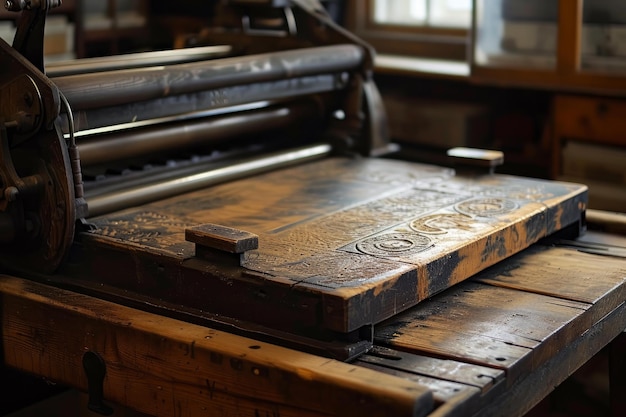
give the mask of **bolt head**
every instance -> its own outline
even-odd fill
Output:
[[[19,193],[19,191],[16,187],[12,186],[8,187],[4,190],[4,196],[7,201],[12,202],[16,201]]]

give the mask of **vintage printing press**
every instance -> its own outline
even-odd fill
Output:
[[[316,0],[228,1],[216,4],[211,28],[204,35],[207,48],[80,61],[44,68],[42,51],[45,14],[54,1],[9,3],[23,14],[13,47],[1,42],[0,93],[1,149],[0,184],[0,271],[57,285],[129,305],[344,359],[354,357],[371,347],[373,326],[560,230],[582,228],[586,203],[585,186],[492,174],[494,159],[476,158],[485,166],[459,170],[381,158],[389,150],[383,106],[372,79],[373,54],[370,48],[333,23]]]

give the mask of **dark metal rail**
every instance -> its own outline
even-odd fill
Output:
[[[200,167],[197,172],[163,181],[131,187],[119,191],[108,193],[102,193],[96,189],[93,193],[87,192],[85,196],[89,207],[89,216],[92,217],[184,193],[221,183],[300,163],[325,157],[331,153],[332,147],[328,144],[317,144],[305,147],[283,151],[241,161],[236,161],[229,165],[210,170]]]

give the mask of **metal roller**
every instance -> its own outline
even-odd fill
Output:
[[[182,64],[168,66],[111,71],[92,74],[83,74],[53,78],[54,82],[65,95],[75,110],[107,107],[214,89],[263,82],[281,80],[327,73],[339,73],[357,68],[362,64],[364,57],[363,49],[355,45],[335,45],[237,57],[227,58],[205,62]]]
[[[52,62],[46,65],[46,75],[51,78],[88,73],[92,73],[117,70],[169,65],[193,62],[224,57],[232,52],[232,47],[224,45],[210,46],[161,51],[147,52],[92,58],[85,58],[74,60],[56,62]]]
[[[142,129],[132,129],[109,134],[99,135],[79,142],[79,149],[83,166],[100,164],[116,160],[125,159],[167,151],[218,143],[229,138],[254,132],[270,130],[320,119],[320,111],[310,102],[308,103],[296,103],[288,107],[267,108],[260,110],[236,113],[210,118],[200,118],[196,120],[161,125],[157,123]]]
[[[104,193],[100,190],[91,194],[87,192],[86,197],[89,207],[89,213],[91,217],[181,194],[224,182],[308,161],[322,158],[329,155],[333,150],[330,144],[317,144],[306,147],[273,153],[265,156],[237,162],[218,168],[209,170],[199,167],[198,172],[150,184],[146,184],[110,193]]]
[[[212,117],[221,114],[247,111],[254,108],[266,107],[270,104],[278,102],[292,101],[301,97],[321,94],[337,90],[345,86],[340,75],[319,75],[286,80],[250,84],[242,86],[227,87],[146,101],[135,102],[117,106],[75,111],[74,115],[77,133],[77,137],[95,133],[96,129],[110,133],[116,130],[131,128],[147,123],[189,120],[201,117]]]

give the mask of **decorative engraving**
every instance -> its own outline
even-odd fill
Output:
[[[518,206],[514,201],[503,198],[495,197],[480,197],[467,200],[457,204],[454,208],[459,212],[470,216],[487,217],[491,217],[501,215],[512,211],[518,208]]]
[[[424,165],[416,169],[415,166],[408,170],[369,170],[366,176],[366,180],[378,183],[385,183],[393,185],[414,185],[419,184],[425,181],[440,181],[454,175],[454,171],[450,169],[433,166]]]
[[[416,234],[402,233],[389,233],[368,238],[356,244],[356,248],[361,252],[369,255],[380,256],[401,256],[412,255],[427,250],[433,246],[431,239],[429,237]]]
[[[495,197],[529,201],[543,201],[554,197],[564,192],[559,184],[543,184],[536,181],[519,178],[497,177],[482,179],[478,182],[466,178],[458,177],[453,181],[449,181],[432,184],[432,188],[444,192],[453,193],[470,197]]]
[[[555,194],[544,188],[546,187],[534,186],[509,186],[507,189],[507,197],[519,200],[538,201],[543,201],[550,198],[554,197]]]
[[[471,231],[472,229],[473,222],[471,217],[464,214],[452,214],[440,213],[419,218],[411,222],[409,225],[411,229],[419,233],[432,234],[444,234],[451,230],[460,230]]]
[[[95,220],[96,229],[91,232],[94,234],[100,235],[135,243],[148,244],[155,242],[160,236],[182,233],[187,225],[176,219],[154,212],[144,211],[122,215],[117,217],[108,217]]]

